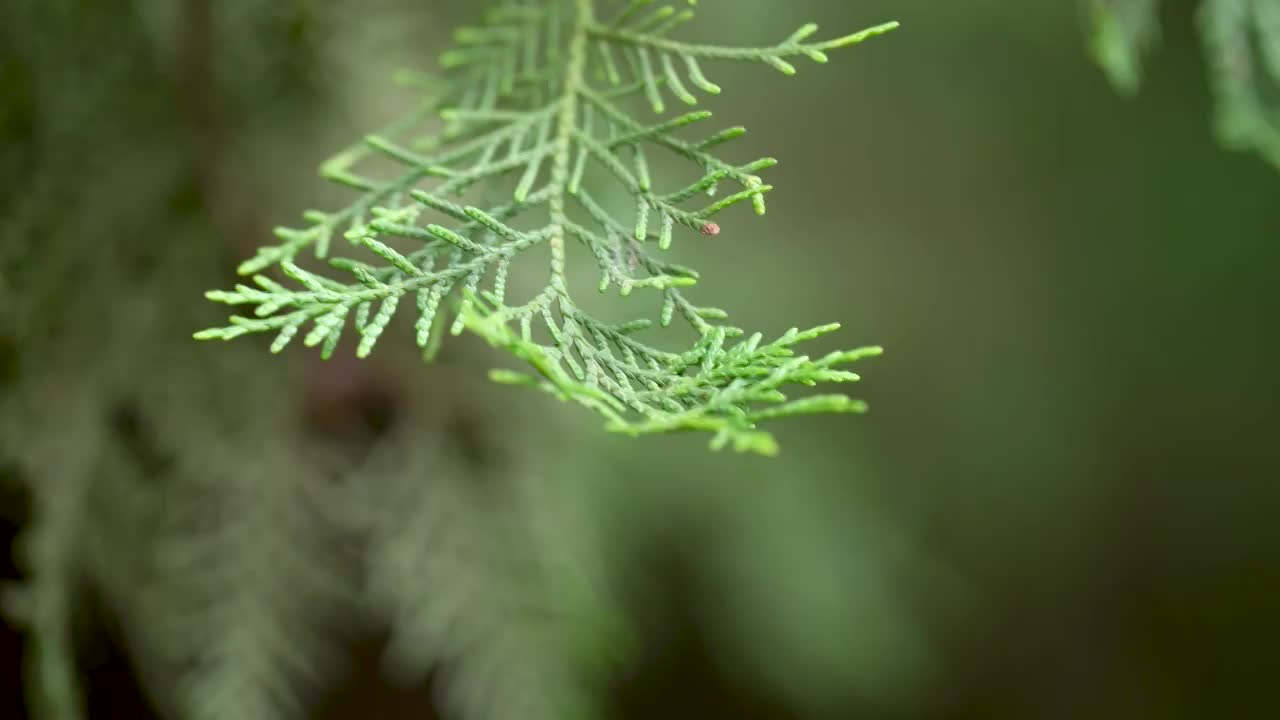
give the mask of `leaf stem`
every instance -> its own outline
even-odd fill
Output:
[[[777,58],[804,55],[810,55],[814,52],[850,46],[875,36],[886,33],[899,27],[898,22],[887,22],[856,33],[832,40],[818,43],[802,43],[790,41],[771,47],[734,47],[685,43],[646,33],[641,33],[609,27],[593,23],[587,27],[587,32],[598,39],[639,48],[648,48],[681,56],[708,59],[765,62],[767,57]]]
[[[576,9],[573,32],[568,52],[568,60],[561,96],[557,131],[552,158],[552,185],[554,189],[549,204],[551,219],[550,238],[552,286],[564,301],[568,299],[568,292],[565,276],[565,225],[568,219],[566,201],[572,162],[574,131],[577,125],[578,97],[584,83],[587,54],[588,28],[594,23],[593,0],[574,0]]]

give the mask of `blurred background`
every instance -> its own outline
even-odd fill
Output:
[[[704,270],[699,293],[765,333],[841,320],[832,348],[883,343],[887,355],[860,367],[869,416],[796,420],[776,428],[784,453],[776,460],[709,453],[703,437],[624,439],[601,432],[596,419],[537,394],[488,386],[483,370],[502,361],[472,337],[451,341],[436,365],[421,366],[402,327],[369,362],[344,354],[325,365],[303,349],[273,358],[259,341],[197,346],[189,334],[224,319],[202,292],[234,283],[234,265],[306,207],[328,207],[344,196],[315,177],[319,161],[412,104],[413,91],[390,81],[397,67],[428,68],[475,2],[389,0],[7,0],[0,25],[0,482],[4,537],[14,545],[6,579],[33,578],[6,606],[13,623],[0,638],[0,717],[21,717],[41,703],[22,676],[25,627],[52,627],[54,642],[27,657],[75,663],[88,718],[179,717],[184,700],[229,677],[190,670],[223,627],[254,626],[241,650],[274,676],[266,637],[297,648],[314,670],[300,717],[429,717],[529,682],[524,671],[563,663],[603,717],[980,719],[1275,717],[1274,648],[1280,645],[1280,569],[1276,264],[1280,257],[1280,173],[1260,159],[1217,146],[1193,0],[1165,2],[1163,43],[1137,96],[1121,99],[1087,57],[1087,18],[1070,0],[739,0],[704,3],[686,37],[763,44],[812,19],[833,35],[894,19],[904,28],[786,78],[764,67],[717,66],[715,113],[752,130],[731,152],[779,157],[769,215],[727,214],[721,237],[679,247],[680,261]],[[534,631],[501,603],[531,575],[558,622]],[[430,649],[453,626],[466,638],[501,638],[473,675],[446,670],[466,649]],[[305,493],[318,484],[385,505],[373,521]],[[324,523],[292,519],[306,505],[360,527],[365,545],[325,536]],[[357,580],[313,586],[277,570],[293,561]],[[419,608],[438,596],[454,604],[445,620]],[[223,545],[189,551],[196,526]],[[385,530],[397,551],[367,555]],[[215,576],[197,592],[175,578]],[[363,576],[373,600],[350,597]]]

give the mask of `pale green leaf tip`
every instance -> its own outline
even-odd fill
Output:
[[[738,452],[752,452],[765,457],[777,457],[780,452],[780,446],[774,437],[768,433],[758,432],[753,434],[748,438],[734,441],[734,449]]]
[[[494,369],[489,372],[489,379],[497,384],[512,385],[525,385],[534,383],[534,379],[527,374],[504,369]]]
[[[900,28],[901,24],[897,21],[890,21],[837,39],[825,44],[825,48],[841,48],[857,44],[876,36],[881,35]]]

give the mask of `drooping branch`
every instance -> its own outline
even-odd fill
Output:
[[[357,356],[369,356],[408,296],[417,298],[416,340],[425,351],[435,345],[435,319],[448,304],[454,334],[469,328],[533,366],[534,376],[522,380],[604,413],[611,430],[633,434],[709,429],[719,444],[771,453],[776,447],[757,421],[817,411],[858,412],[865,406],[838,395],[789,400],[782,387],[857,380],[832,366],[873,354],[875,349],[814,359],[793,355],[792,345],[835,329],[828,326],[762,345],[759,337],[729,344],[746,333],[726,321],[725,311],[695,303],[687,294],[701,274],[653,254],[670,250],[683,232],[716,237],[722,226],[712,218],[744,202],[765,213],[764,196],[774,188],[758,175],[777,162],[767,157],[743,163],[720,154],[746,131],[736,126],[693,141],[682,135],[712,115],[696,111],[656,122],[640,119],[630,106],[638,99],[663,112],[665,91],[686,103],[697,103],[693,90],[721,92],[705,75],[699,61],[760,61],[792,75],[789,59],[800,55],[825,64],[829,51],[857,44],[897,27],[891,22],[833,40],[810,42],[818,28],[807,24],[777,46],[736,48],[670,40],[668,33],[692,19],[692,12],[664,5],[645,15],[649,2],[635,0],[609,14],[597,0],[549,0],[533,4],[509,0],[492,5],[481,25],[457,32],[457,45],[443,55],[444,75],[414,116],[342,152],[323,166],[325,175],[359,194],[343,209],[307,212],[308,227],[276,230],[282,243],[265,247],[241,267],[258,285],[208,293],[213,301],[253,308],[253,315],[198,334],[201,339],[229,339],[256,333],[275,333],[272,350],[279,353],[298,336],[330,357],[351,325],[357,331]],[[689,351],[669,353],[634,336],[654,322],[638,317],[624,331],[596,319],[572,293],[570,255],[580,247],[600,273],[599,288],[661,293],[658,323],[665,328],[678,316],[700,337]],[[508,304],[508,276],[515,260],[545,246],[550,258],[545,283],[532,299]],[[334,257],[329,264],[350,276],[345,282],[300,266],[300,252],[311,245],[322,258],[339,231],[373,260]],[[652,171],[647,152],[669,152],[701,173],[698,180],[674,183]],[[630,199],[631,214],[616,214],[595,198],[619,191]],[[508,200],[466,206],[458,199],[475,186]],[[364,166],[371,155],[400,167],[388,178]],[[300,289],[290,289],[260,272],[276,266]],[[737,185],[736,191],[719,195],[721,184]]]

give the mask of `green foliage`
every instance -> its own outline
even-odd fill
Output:
[[[1200,11],[1200,26],[1210,67],[1214,93],[1217,102],[1216,119],[1217,132],[1223,144],[1233,149],[1256,152],[1280,169],[1280,4],[1272,0],[1203,0]],[[1154,46],[1159,34],[1158,0],[1091,0],[1090,6],[1095,24],[1094,56],[1120,91],[1135,93],[1141,83],[1141,58]]]
[[[100,434],[87,419],[85,399],[63,407],[73,413],[55,420],[46,413],[33,413],[32,397],[9,397],[0,409],[20,408],[29,412],[24,416],[26,433],[9,421],[0,423],[0,449],[12,458],[11,442],[18,439],[26,440],[20,459],[43,465],[45,486],[32,505],[36,523],[15,548],[15,558],[27,569],[31,579],[18,590],[5,587],[4,604],[7,617],[25,627],[30,636],[25,659],[26,701],[35,717],[75,719],[82,716],[76,673],[72,629],[72,608],[84,574],[85,554],[81,541],[88,513],[87,498],[93,457],[85,453],[66,453],[64,442],[98,443]],[[57,387],[47,381],[32,384],[32,390],[78,392],[81,398],[88,399],[84,384]]]
[[[232,472],[208,460],[213,454],[242,452],[248,437],[265,435],[284,420],[276,411],[256,410],[256,432],[220,434],[214,424],[244,422],[230,407],[213,412],[213,392],[230,393],[227,377],[196,390],[185,388],[168,395],[190,410],[168,415],[186,431],[176,436],[156,430],[175,460],[172,492],[150,500],[158,504],[148,538],[147,575],[131,590],[140,596],[120,603],[134,612],[148,611],[147,616],[131,618],[145,630],[158,674],[177,679],[166,692],[184,717],[206,720],[240,717],[279,718],[304,717],[311,694],[331,682],[342,658],[341,635],[328,630],[358,606],[358,576],[342,553],[347,539],[339,521],[350,508],[338,508],[317,459],[311,467],[297,461],[295,446],[259,442],[247,460]],[[148,415],[155,418],[154,403],[147,403]],[[153,677],[153,691],[165,686]],[[256,380],[257,393],[267,391]],[[193,378],[182,386],[201,384]]]
[[[482,485],[500,478],[469,475],[458,452],[425,422],[410,422],[376,448],[370,460],[352,477],[350,503],[367,514],[366,591],[370,609],[390,626],[390,641],[382,663],[389,679],[412,687],[434,670],[441,671],[437,703],[450,717],[568,720],[598,716],[592,691],[584,684],[583,666],[597,664],[600,623],[592,620],[604,613],[577,598],[570,575],[547,557],[547,543],[525,528],[545,486],[522,488],[528,478],[515,477],[510,499],[482,491]],[[511,507],[501,507],[500,500],[515,500]],[[422,469],[434,469],[426,478]]]
[[[1093,26],[1093,56],[1118,90],[1126,94],[1136,93],[1141,85],[1143,56],[1157,44],[1159,37],[1158,0],[1091,0],[1090,7]]]
[[[776,418],[817,412],[862,412],[866,405],[839,394],[790,398],[785,386],[853,382],[859,377],[840,366],[880,352],[878,348],[833,353],[815,361],[792,347],[834,330],[835,325],[787,333],[770,344],[728,323],[725,311],[697,303],[687,293],[700,274],[663,256],[681,236],[714,237],[722,231],[713,218],[741,202],[763,215],[769,186],[756,174],[776,164],[771,157],[738,164],[717,151],[746,131],[737,126],[692,140],[681,133],[710,119],[711,113],[697,110],[652,123],[631,107],[638,101],[660,115],[670,102],[697,105],[697,93],[720,93],[704,72],[703,61],[732,60],[766,64],[790,76],[795,57],[826,63],[827,53],[896,28],[894,22],[833,40],[811,41],[817,26],[804,26],[775,46],[727,47],[677,42],[668,33],[694,16],[691,10],[633,0],[606,14],[595,0],[502,1],[487,9],[482,25],[460,29],[441,60],[446,76],[427,80],[427,97],[408,118],[340,153],[322,166],[323,176],[359,194],[341,210],[307,212],[307,227],[277,229],[279,243],[262,248],[239,268],[255,282],[207,295],[214,301],[253,308],[252,317],[232,317],[230,326],[203,331],[197,338],[228,340],[250,334],[272,334],[275,353],[299,338],[331,357],[350,324],[358,335],[356,355],[368,357],[400,309],[414,307],[417,343],[430,356],[446,326],[455,336],[468,328],[533,366],[534,376],[498,371],[495,380],[538,386],[603,414],[609,429],[633,435],[700,429],[714,434],[713,445],[773,454],[777,444],[757,423]],[[600,293],[616,285],[621,296],[650,292],[659,298],[657,315],[612,323],[582,307],[570,270],[570,246],[597,268]],[[304,249],[327,258],[337,235],[368,252],[366,258],[332,257],[329,264],[349,277],[342,281],[297,265]],[[540,288],[513,303],[507,300],[513,265],[540,255],[547,271]],[[690,348],[674,352],[637,339],[641,331],[678,320],[698,336]],[[650,170],[653,151],[672,153],[698,172],[685,180],[667,179]],[[627,199],[621,212],[609,201],[619,190]],[[263,273],[278,266],[289,285]],[[717,198],[719,188],[736,188]]]

